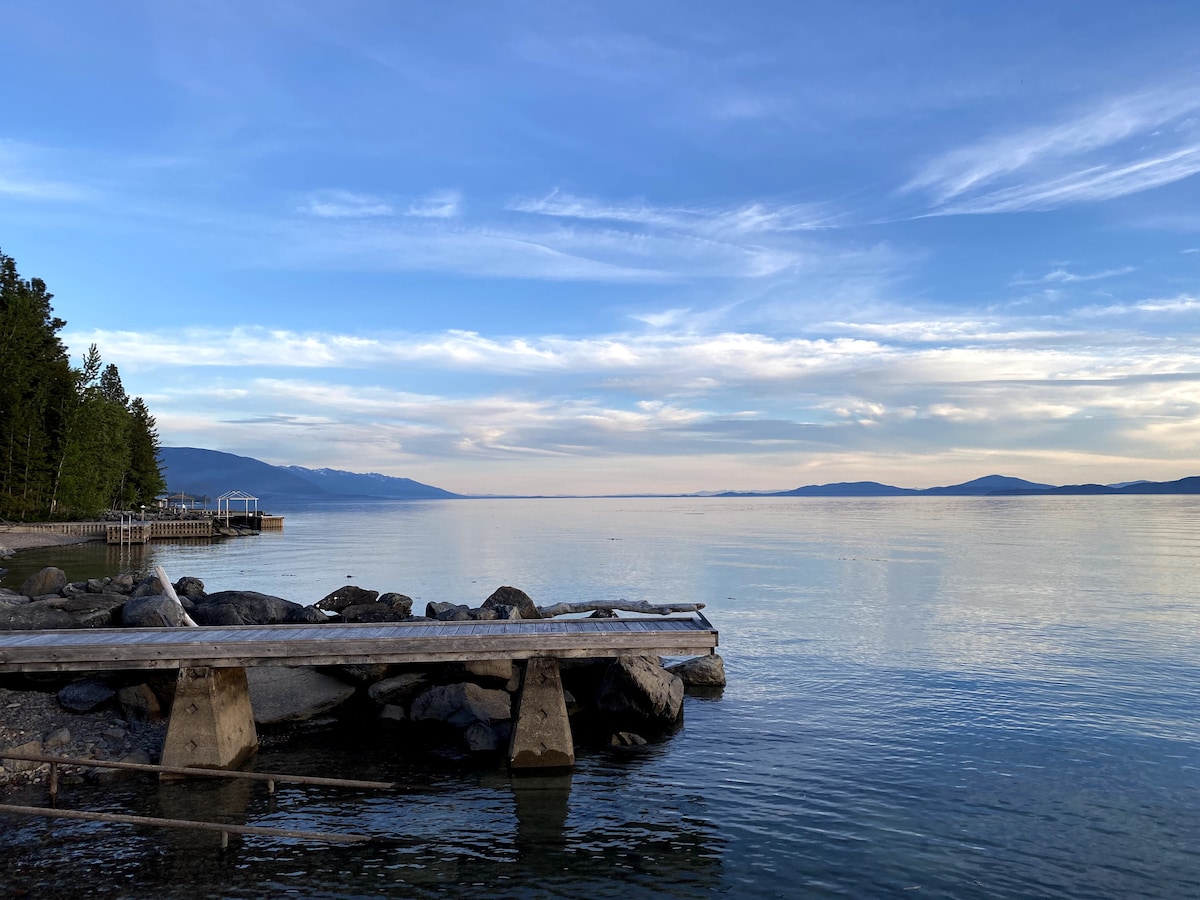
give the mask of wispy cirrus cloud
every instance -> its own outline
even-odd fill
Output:
[[[453,218],[460,214],[463,197],[459,191],[442,191],[433,193],[411,203],[406,210],[406,215],[420,218],[443,219]]]
[[[924,193],[930,198],[932,215],[979,214],[1052,209],[1073,204],[1103,201],[1169,184],[1200,172],[1200,124],[1195,115],[1200,108],[1200,89],[1190,87],[1155,90],[1118,97],[1058,124],[1032,128],[985,140],[949,152],[931,161],[901,189],[902,193]]]
[[[593,220],[659,227],[707,235],[722,235],[782,234],[823,229],[832,226],[833,218],[827,209],[817,204],[787,204],[775,205],[765,202],[755,202],[726,208],[680,207],[664,207],[647,204],[628,204],[612,203],[575,196],[555,190],[543,197],[523,198],[511,201],[508,206],[510,210],[538,215],[586,221]]]
[[[1070,271],[1064,267],[1054,269],[1039,278],[1019,278],[1011,282],[1012,285],[1021,286],[1043,284],[1056,285],[1082,283],[1103,280],[1136,272],[1136,267],[1130,266],[1116,268],[1088,273],[1079,273]]]
[[[392,205],[377,197],[343,190],[334,189],[312,192],[297,209],[300,212],[321,218],[348,219],[392,216],[394,212]]]
[[[58,152],[20,142],[0,138],[0,195],[32,200],[61,201],[86,200],[94,194],[93,190],[78,183],[66,181],[46,174],[43,166],[47,157]]]

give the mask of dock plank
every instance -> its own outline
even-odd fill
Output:
[[[192,628],[100,629],[0,633],[0,672],[37,671],[83,671],[91,669],[154,669],[187,666],[309,665],[459,661],[546,656],[569,657],[636,655],[700,655],[713,653],[719,640],[715,628],[698,618],[664,618],[658,619],[498,620],[463,623],[340,623],[325,625],[216,626]]]

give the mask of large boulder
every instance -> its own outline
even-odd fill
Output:
[[[470,683],[435,686],[417,697],[412,704],[410,715],[414,721],[429,721],[440,722],[464,730],[476,723],[491,724],[511,719],[511,699],[508,693],[502,690],[490,690]]]
[[[352,606],[375,602],[379,596],[379,592],[358,587],[358,586],[348,584],[330,593],[314,605],[320,609],[335,612],[340,612],[346,608]]]
[[[600,686],[597,697],[597,706],[599,710],[617,720],[651,728],[665,729],[677,722],[681,716],[684,685],[679,677],[663,669],[655,658],[640,656],[623,656],[611,663]]]
[[[67,629],[78,627],[76,621],[69,613],[54,608],[45,601],[35,601],[24,604],[0,606],[0,631]]]
[[[726,678],[722,656],[715,654],[693,658],[667,667],[667,671],[679,677],[686,686],[713,687],[722,687],[726,685]]]
[[[298,616],[303,609],[301,605],[285,599],[252,591],[223,591],[192,599],[195,607],[191,617],[200,625],[258,625],[281,624],[289,621],[289,616]]]
[[[273,666],[247,668],[247,673],[251,702],[256,723],[266,725],[304,721],[331,711],[353,696],[355,688],[333,677],[307,667],[291,668]]]
[[[57,695],[58,703],[62,708],[75,713],[89,713],[106,705],[114,699],[116,692],[108,682],[100,678],[93,677],[70,683],[62,688]]]
[[[122,608],[120,614],[121,624],[126,627],[177,627],[182,625],[183,610],[176,602],[166,596],[152,595],[145,595],[128,600]]]
[[[341,621],[346,622],[372,623],[396,622],[405,620],[406,616],[383,603],[377,602],[358,604],[344,608],[340,613]]]
[[[429,674],[424,672],[403,672],[395,676],[377,681],[368,688],[368,695],[370,699],[381,705],[397,705],[406,704],[416,695],[429,686],[430,682]]]
[[[121,609],[129,599],[122,594],[102,593],[92,594],[84,593],[69,598],[45,601],[48,606],[69,613],[75,620],[77,627],[111,627],[119,622]]]
[[[510,586],[501,586],[482,604],[482,608],[493,608],[498,606],[515,607],[519,610],[520,618],[527,619],[534,619],[541,618],[536,606],[528,595],[520,589]]]
[[[68,583],[65,572],[57,567],[46,567],[31,575],[23,583],[19,593],[31,597],[40,597],[52,594],[58,594]]]

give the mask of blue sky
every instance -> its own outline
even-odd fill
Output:
[[[1175,478],[1200,473],[1200,7],[1193,3],[517,2],[1,2],[0,248],[51,288],[75,359],[94,341],[156,415],[163,444],[208,447],[284,463],[403,475],[461,492],[588,492],[768,489],[863,478],[922,488],[995,472],[1057,483]]]

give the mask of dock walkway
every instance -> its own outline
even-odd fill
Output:
[[[719,633],[701,613],[683,617],[350,624],[88,629],[0,633],[0,673],[156,669],[180,670],[163,755],[163,764],[223,768],[239,764],[258,747],[245,670],[248,666],[295,666],[414,663],[509,659],[526,661],[509,759],[514,768],[572,766],[574,755],[557,660],[576,657],[690,656],[714,654]]]

